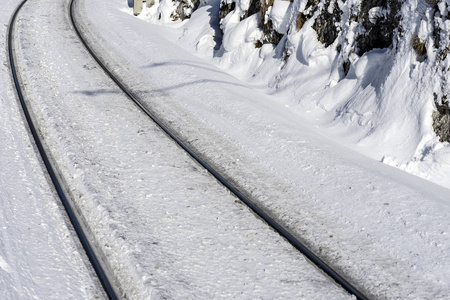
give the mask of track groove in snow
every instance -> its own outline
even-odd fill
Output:
[[[39,299],[84,298],[97,299],[105,296],[95,274],[91,268],[80,244],[52,186],[28,128],[18,100],[14,92],[14,84],[8,59],[9,44],[5,42],[5,49],[0,54],[0,60],[4,62],[0,70],[0,81],[3,85],[0,89],[0,235],[0,299]],[[15,10],[22,1],[8,1],[1,6],[0,21],[3,26],[0,35],[4,41],[8,41],[8,31],[13,29],[9,23]]]
[[[18,96],[28,125],[39,153],[50,177],[54,187],[66,211],[68,217],[78,237],[80,242],[88,257],[91,264],[110,299],[117,299],[116,292],[113,288],[104,270],[104,266],[101,265],[98,257],[99,253],[98,249],[93,249],[92,245],[92,241],[86,233],[86,225],[82,224],[80,220],[81,218],[74,208],[74,203],[68,194],[69,187],[65,186],[60,174],[57,174],[55,164],[49,155],[49,150],[44,148],[42,141],[43,137],[38,135],[38,130],[35,125],[35,121],[31,115],[28,106],[29,101],[24,98],[20,81],[16,66],[14,49],[14,30],[17,17],[24,4],[28,1],[24,0],[18,7],[14,13],[9,26],[8,41],[9,59],[13,78]]]

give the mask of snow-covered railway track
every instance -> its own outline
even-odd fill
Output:
[[[115,290],[111,284],[88,237],[71,202],[70,197],[66,193],[67,188],[65,188],[55,167],[50,155],[48,155],[34,122],[24,95],[16,66],[14,50],[14,36],[15,22],[20,11],[28,0],[24,0],[16,9],[9,23],[8,38],[8,49],[9,59],[12,75],[19,100],[29,128],[34,140],[39,153],[51,179],[76,233],[95,271],[107,294],[110,299],[118,299]]]
[[[255,204],[248,192],[247,192],[225,176],[203,158],[201,154],[190,148],[186,142],[173,131],[138,98],[126,85],[121,82],[105,64],[90,46],[77,26],[74,14],[74,4],[76,0],[70,0],[70,16],[73,27],[81,41],[87,50],[108,76],[112,79],[128,98],[148,116],[153,122],[185,151],[198,163],[202,166],[233,194],[251,209],[256,214],[290,243],[320,269],[333,279],[333,280],[358,299],[369,299],[363,293],[343,276],[333,269],[333,267],[326,263],[303,243],[292,234],[260,207]]]

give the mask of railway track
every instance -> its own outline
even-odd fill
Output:
[[[249,207],[252,211],[262,219],[309,259],[314,264],[328,275],[346,290],[358,299],[368,299],[364,294],[331,267],[327,264],[311,251],[300,241],[274,219],[270,216],[262,209],[255,204],[238,186],[236,186],[218,171],[202,158],[202,156],[194,151],[154,114],[150,111],[136,95],[131,91],[107,68],[105,63],[101,59],[93,50],[83,36],[76,23],[74,13],[74,4],[76,0],[70,0],[70,16],[73,27],[81,41],[87,50],[104,71],[117,85],[130,100],[137,106],[156,124],[172,139],[197,162],[202,166],[233,194]]]
[[[24,0],[17,8],[14,13],[9,25],[8,38],[8,47],[9,59],[12,75],[19,100],[29,128],[41,157],[54,186],[71,222],[76,233],[88,257],[90,262],[96,273],[105,291],[110,299],[118,299],[116,290],[112,285],[104,269],[101,264],[94,248],[91,244],[85,231],[80,223],[79,219],[72,205],[70,197],[66,195],[64,187],[56,171],[55,167],[46,151],[29,110],[23,93],[16,66],[14,55],[14,45],[13,47],[15,22],[21,9],[28,0]]]
[[[223,185],[232,193],[250,208],[262,219],[309,259],[313,263],[351,294],[353,294],[358,299],[368,299],[362,292],[321,259],[262,209],[255,204],[245,191],[228,180],[218,171],[202,158],[202,156],[194,151],[143,104],[141,100],[130,91],[126,87],[106,66],[104,62],[100,59],[85,40],[81,31],[78,29],[74,13],[74,4],[76,0],[71,0],[69,8],[71,21],[74,29],[87,50],[102,68],[107,76],[111,78],[129,99],[137,106],[174,141],[196,161],[201,165]],[[64,188],[59,179],[52,162],[45,150],[28,109],[26,100],[23,95],[19,78],[16,69],[14,58],[13,36],[15,20],[20,10],[27,0],[24,0],[16,10],[10,22],[8,40],[8,48],[12,73],[20,101],[29,126],[45,165],[64,206],[86,252],[110,299],[118,299],[118,288],[112,285],[96,253],[78,220],[77,216],[72,209],[70,198],[64,192]]]

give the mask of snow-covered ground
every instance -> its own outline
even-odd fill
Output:
[[[90,299],[105,298],[104,294],[73,230],[57,195],[53,189],[51,181],[46,174],[45,168],[39,159],[31,137],[25,125],[25,121],[14,93],[13,84],[10,74],[6,45],[2,44],[0,79],[1,84],[0,89],[0,299]],[[2,2],[0,17],[2,28],[0,32],[1,40],[6,41],[8,25],[12,13],[20,1],[9,0]]]
[[[255,198],[324,257],[360,283],[374,296],[393,298],[407,295],[420,298],[443,297],[447,295],[448,262],[447,252],[450,242],[448,238],[449,190],[367,158],[322,136],[327,133],[317,129],[315,124],[298,115],[298,111],[281,96],[269,95],[230,76],[203,58],[197,58],[189,53],[189,49],[203,40],[205,47],[212,47],[211,36],[215,28],[208,28],[203,20],[217,8],[206,5],[198,10],[199,18],[167,28],[146,23],[138,18],[131,18],[132,11],[123,0],[105,4],[89,2],[86,13],[91,23],[85,27],[86,34],[93,36],[92,42],[116,71],[158,113],[165,116],[166,122],[187,139],[193,147],[206,156],[243,187],[250,191]],[[245,70],[238,74],[242,79]]]
[[[290,94],[309,87],[265,89],[262,81],[247,82],[248,61],[240,71],[230,55],[212,58],[214,28],[204,26],[208,16],[218,9],[218,4],[201,6],[191,21],[166,27],[150,24],[152,13],[142,19],[134,17],[127,1],[76,0],[77,21],[92,44],[112,69],[144,100],[146,104],[208,160],[249,192],[254,199],[327,261],[348,276],[370,296],[377,298],[444,299],[450,294],[450,190],[368,158],[346,147],[355,136],[351,126],[332,123],[324,103],[329,91],[311,95],[310,102],[297,104]],[[288,244],[251,213],[157,129],[103,74],[81,46],[69,24],[66,1],[36,0],[24,7],[18,23],[18,56],[26,91],[42,134],[98,247],[108,261],[109,270],[130,299],[157,298],[186,299],[236,298],[293,299],[329,299],[348,298],[347,294],[309,264]],[[96,286],[81,268],[86,268],[68,231],[58,233],[66,221],[32,148],[13,93],[7,65],[3,65],[1,97],[1,188],[3,216],[19,203],[24,211],[9,215],[15,217],[2,227],[0,283],[8,298],[62,298],[94,298]],[[48,277],[8,275],[26,272],[47,245],[33,235],[26,244],[17,239],[32,220],[38,223],[44,207],[36,201],[51,201],[53,210],[46,212],[45,222],[56,219],[51,225],[37,227],[49,241],[61,241],[51,265],[38,264],[35,269],[49,267]],[[75,291],[67,292],[65,285],[54,284],[56,276],[76,283]],[[28,196],[16,188],[18,181],[24,181],[30,186]],[[0,14],[5,25],[16,1],[10,1],[11,8]],[[369,76],[373,71],[360,66],[358,76]],[[379,149],[359,151],[376,159]],[[16,178],[3,172],[22,167]],[[261,76],[274,74],[268,62]],[[61,249],[72,249],[69,262]],[[329,139],[331,130],[344,142]],[[238,50],[235,60],[246,59]],[[225,73],[219,63],[234,75]],[[62,238],[52,237],[55,230]],[[310,115],[301,112],[306,106]]]
[[[45,142],[64,179],[89,231],[94,244],[107,260],[106,270],[117,280],[116,284],[128,299],[168,298],[173,299],[201,299],[242,297],[271,298],[328,298],[350,299],[348,294],[308,262],[289,244],[257,218],[171,141],[108,80],[79,42],[69,24],[66,12],[68,1],[57,2],[42,0],[23,7],[17,26],[18,63],[26,93]],[[24,298],[33,298],[31,293]]]

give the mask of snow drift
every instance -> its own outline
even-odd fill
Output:
[[[448,1],[426,0],[413,1],[369,0],[336,1],[332,0],[242,0],[181,1],[161,0],[143,11],[139,17],[154,23],[178,28],[179,41],[200,56],[207,57],[235,76],[273,95],[274,100],[290,107],[303,117],[324,130],[325,134],[373,158],[450,188],[449,108],[447,98],[450,92],[447,84],[449,64],[450,40],[448,32],[450,26]]]

